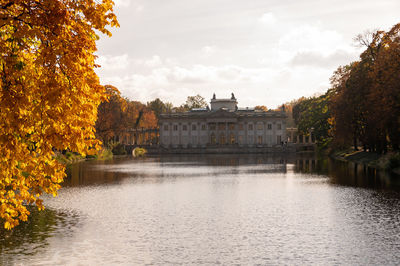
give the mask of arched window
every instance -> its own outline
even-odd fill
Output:
[[[235,137],[233,133],[231,133],[229,139],[230,144],[235,144],[236,140],[235,142]]]
[[[219,140],[219,144],[223,144],[222,145],[226,144],[226,138],[225,134],[221,134]]]
[[[210,138],[210,143],[212,144],[216,144],[216,137],[214,133],[211,133]]]

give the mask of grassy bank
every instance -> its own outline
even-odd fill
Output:
[[[395,173],[400,175],[400,153],[389,153],[384,155],[370,152],[349,150],[345,150],[343,151],[338,151],[331,154],[331,157],[337,160],[345,161],[349,161],[357,163],[366,165],[370,167]]]
[[[87,160],[106,160],[111,159],[113,158],[113,154],[111,150],[104,148],[97,153],[99,154],[83,157],[82,155],[70,152],[60,153],[61,152],[56,153],[56,159],[60,162],[64,164],[71,164]]]

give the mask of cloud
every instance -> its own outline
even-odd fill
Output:
[[[141,62],[144,66],[154,68],[154,67],[158,67],[162,65],[163,63],[160,57],[161,56],[155,55],[153,55],[150,59],[144,60]]]
[[[102,70],[106,71],[109,70],[117,70],[124,69],[128,67],[129,63],[128,55],[126,54],[122,54],[124,55],[112,56],[108,55],[98,56],[96,63],[100,65]]]
[[[346,51],[342,50],[338,50],[328,55],[324,55],[320,53],[314,51],[310,51],[300,52],[295,55],[291,61],[290,64],[294,66],[313,66],[325,68],[337,67],[340,65],[347,64],[353,60],[354,60],[357,55],[356,53],[350,53]]]
[[[261,84],[266,84],[270,86],[275,74],[274,69],[264,68],[246,68],[236,65],[224,65],[220,66],[199,64],[190,65],[186,66],[172,59],[164,59],[157,56],[152,57],[139,60],[133,60],[129,69],[134,69],[124,73],[118,72],[106,75],[101,75],[101,84],[113,84],[121,91],[122,95],[131,99],[145,102],[157,97],[172,102],[176,105],[182,104],[188,95],[193,95],[200,94],[204,97],[211,97],[212,93],[216,92],[221,95],[232,92],[241,96],[240,90],[244,92],[245,97],[259,99],[259,95],[251,95],[248,92]],[[145,66],[154,65],[146,70]],[[151,62],[157,62],[157,64],[149,63]]]
[[[204,55],[206,57],[210,57],[212,55],[216,52],[216,47],[214,46],[205,46],[201,48],[202,55]]]
[[[278,43],[280,50],[288,53],[295,54],[299,52],[306,51],[311,51],[318,52],[322,54],[330,54],[333,50],[340,49],[347,50],[349,46],[344,44],[346,43],[343,38],[343,36],[336,31],[332,30],[328,30],[324,29],[317,25],[304,24],[297,26],[293,27],[290,31],[281,37]]]
[[[144,10],[144,6],[139,4],[135,6],[135,11],[138,12],[142,12]]]
[[[260,22],[265,25],[269,26],[274,25],[277,21],[277,20],[274,14],[270,12],[266,12],[268,13],[264,13],[259,19]]]
[[[126,7],[130,6],[131,0],[115,0],[113,1],[115,5],[115,7],[119,8],[117,7]]]

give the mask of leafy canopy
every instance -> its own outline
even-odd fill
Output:
[[[85,155],[94,152],[99,143],[95,140],[94,127],[99,103],[106,98],[105,89],[99,84],[99,80],[94,71],[97,33],[111,35],[106,26],[119,26],[113,10],[113,2],[109,0],[96,1],[92,0],[0,0],[0,109],[0,217],[6,229],[10,229],[19,224],[19,220],[26,221],[29,213],[24,204],[36,204],[39,209],[44,209],[40,197],[43,193],[49,193],[55,196],[65,175],[64,167],[54,159],[54,150],[68,150]]]
[[[105,85],[108,97],[108,101],[102,102],[98,107],[98,114],[95,127],[97,137],[106,145],[111,145],[114,138],[118,136],[123,136],[128,130],[142,127],[147,128],[153,128],[157,127],[157,119],[155,113],[149,104],[145,105],[137,101],[131,101],[120,96],[118,89],[111,85]],[[157,101],[153,101],[152,103]]]

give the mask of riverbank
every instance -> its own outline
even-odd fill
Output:
[[[55,154],[57,160],[62,163],[66,165],[67,165],[84,161],[89,160],[105,160],[112,159],[113,157],[113,153],[108,149],[102,149],[102,150],[97,153],[99,154],[83,157],[82,155],[70,152],[66,152],[65,154],[58,152]]]
[[[348,161],[356,163],[363,164],[369,167],[394,173],[400,176],[400,155],[393,153],[384,154],[384,155],[379,154],[370,152],[349,150],[343,151],[338,151],[331,154],[330,157],[336,160],[343,161]]]

